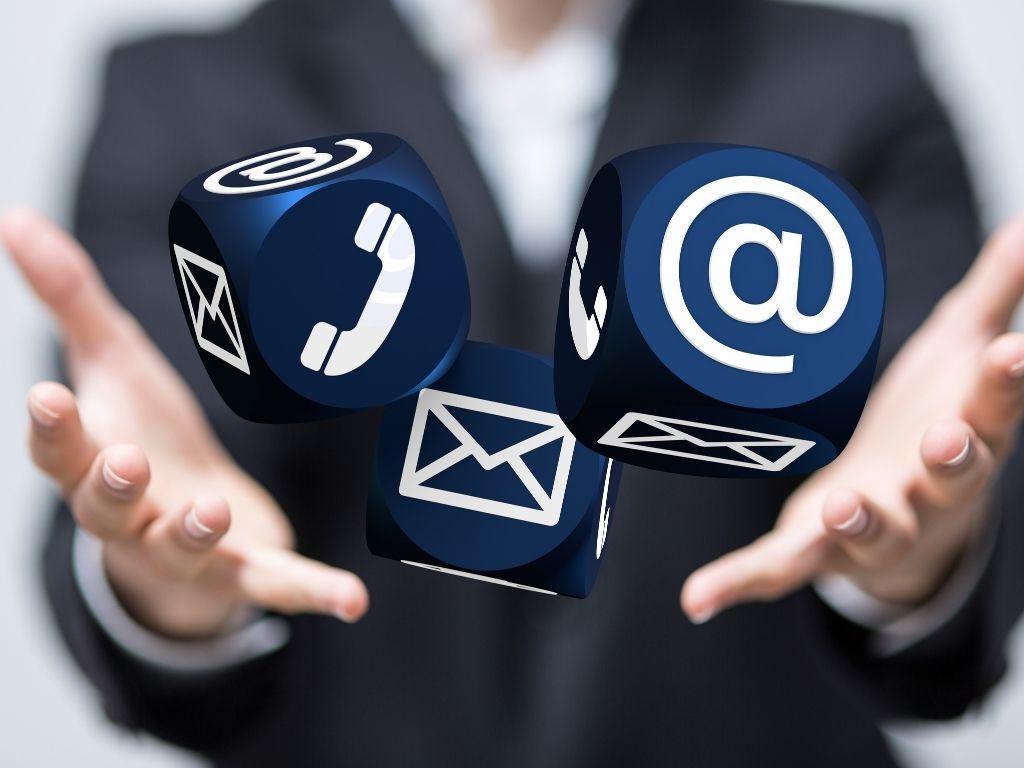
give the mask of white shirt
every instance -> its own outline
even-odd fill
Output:
[[[441,66],[449,99],[494,196],[518,258],[531,264],[565,256],[597,139],[617,71],[614,39],[629,4],[620,0],[588,0],[571,2],[557,30],[526,56],[504,51],[495,46],[487,4],[479,0],[392,0],[424,48]]]
[[[446,91],[495,198],[518,259],[531,266],[566,254],[593,153],[617,72],[615,38],[629,5],[628,0],[575,0],[557,29],[531,53],[519,56],[496,48],[486,4],[480,0],[391,0],[424,49],[437,60],[445,76]],[[158,636],[137,624],[121,606],[105,577],[100,543],[80,531],[74,550],[74,571],[87,607],[109,636],[127,652],[150,663],[182,672],[200,672],[247,660],[275,650],[287,641],[287,625],[279,619],[239,619],[239,627],[211,641],[178,642]],[[929,635],[955,614],[974,589],[987,562],[994,534],[976,542],[940,591],[927,604],[910,610],[878,601],[841,576],[822,578],[816,586],[819,596],[842,616],[874,630],[874,650],[881,656],[896,653]]]

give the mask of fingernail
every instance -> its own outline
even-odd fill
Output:
[[[358,618],[342,606],[334,611],[334,615],[343,622],[351,624],[355,622]]]
[[[33,421],[40,427],[44,429],[51,429],[56,426],[59,421],[59,414],[47,408],[39,402],[31,398],[28,402],[28,412]]]
[[[215,534],[215,531],[200,520],[196,508],[192,507],[186,515],[184,519],[184,527],[189,536],[198,540],[204,540]]]
[[[1012,378],[1024,378],[1024,358],[1014,364],[1009,368],[1009,373]]]
[[[133,487],[134,483],[119,475],[110,467],[109,463],[104,462],[102,469],[103,480],[110,489],[117,492],[123,492]]]
[[[944,462],[942,462],[943,466],[950,468],[956,467],[964,463],[967,459],[971,450],[971,442],[970,437],[967,437],[961,450],[956,456]]]
[[[857,536],[864,532],[867,526],[869,521],[867,512],[862,505],[858,505],[853,513],[848,519],[841,523],[833,526],[834,530],[849,536]]]
[[[712,607],[708,607],[692,614],[690,617],[691,622],[695,625],[701,625],[706,623],[712,619],[716,615],[717,611]]]

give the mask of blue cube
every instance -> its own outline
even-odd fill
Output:
[[[596,582],[622,466],[580,445],[555,413],[551,362],[539,356],[469,341],[450,371],[430,387],[384,409],[367,516],[367,542],[373,553],[414,566],[538,592],[585,597]]]
[[[427,167],[407,143],[385,133],[326,137],[258,153],[198,176],[184,187],[170,212],[169,235],[175,280],[190,332],[218,392],[239,416],[260,422],[289,422],[316,419],[385,404],[411,394],[441,375],[450,365],[464,342],[469,322],[468,278],[458,239],[447,207]]]
[[[885,291],[884,250],[879,228],[867,205],[846,181],[823,167],[790,155],[751,147],[682,144],[648,148],[619,156],[600,169],[587,193],[572,237],[557,325],[555,351],[555,386],[558,412],[581,443],[612,458],[660,470],[707,476],[758,477],[812,472],[833,460],[848,442],[859,419],[873,379],[881,333]]]

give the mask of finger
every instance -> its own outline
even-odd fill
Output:
[[[838,544],[853,561],[861,565],[880,566],[893,562],[907,552],[917,537],[917,519],[910,513],[903,514],[884,510],[870,502],[863,494],[850,490],[835,490],[827,497],[822,509],[821,517],[830,540]]]
[[[926,432],[922,439],[920,452],[926,473],[911,488],[916,501],[918,497],[930,507],[942,509],[962,509],[966,502],[973,500],[987,485],[995,470],[995,461],[989,448],[977,435],[970,425],[959,419],[935,423]]]
[[[89,256],[73,238],[48,219],[27,208],[19,208],[6,213],[0,220],[0,238],[23,275],[38,297],[51,310],[67,343],[84,351],[94,350],[110,343],[122,327],[124,312],[107,290]]]
[[[138,447],[130,445],[115,445],[102,450],[95,458],[87,474],[70,499],[72,512],[80,525],[101,539],[125,539],[138,535],[152,517],[144,502],[144,495],[150,479],[149,465],[145,455]]]
[[[956,290],[959,304],[963,306],[966,318],[977,318],[1001,331],[1006,329],[1024,293],[1024,215],[1019,215],[1004,224],[990,237],[973,265]]]
[[[73,393],[64,386],[53,382],[40,382],[30,389],[27,402],[30,417],[29,448],[34,463],[60,487],[63,495],[68,495],[77,485],[88,469],[96,455],[97,448],[84,430]]]
[[[211,552],[230,527],[231,518],[228,504],[224,499],[214,496],[206,496],[197,498],[177,513],[163,516],[147,527],[143,535],[142,544],[147,554],[156,565],[169,575],[184,578],[197,573],[208,560]]]
[[[320,613],[333,615],[348,623],[357,621],[365,614],[369,604],[368,593],[362,581],[352,573],[311,560],[288,550],[276,548],[265,548],[244,553],[242,557],[242,566],[239,571],[239,585],[244,596],[250,601],[272,610],[287,614],[302,613]]]
[[[681,602],[684,611],[694,623],[703,623],[726,608],[741,602],[778,599],[806,583],[820,566],[826,553],[824,532],[816,520],[815,524],[797,529],[776,529],[743,548],[730,553],[694,572],[682,587]]]
[[[984,441],[998,454],[1015,434],[1024,410],[1024,333],[1007,333],[990,342],[983,355],[980,372],[963,406],[962,414]]]

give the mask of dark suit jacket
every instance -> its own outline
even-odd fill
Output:
[[[979,699],[1003,672],[1003,641],[1021,606],[1020,572],[999,552],[970,603],[938,633],[892,658],[874,658],[866,647],[867,633],[829,612],[808,589],[775,604],[741,607],[697,628],[677,608],[684,576],[706,561],[753,539],[770,527],[793,482],[785,480],[726,481],[626,469],[602,575],[586,601],[544,597],[426,573],[370,556],[364,542],[364,501],[377,415],[370,413],[309,425],[267,426],[243,423],[219,400],[202,368],[177,301],[166,243],[166,216],[181,183],[228,158],[312,136],[348,131],[388,131],[408,139],[426,159],[450,205],[469,265],[473,305],[472,338],[550,353],[562,266],[530,272],[514,259],[493,199],[442,92],[441,78],[386,2],[353,0],[275,0],[219,34],[165,36],[117,48],[110,59],[99,122],[79,189],[76,228],[115,291],[192,385],[229,450],[278,498],[293,518],[302,552],[359,572],[368,585],[374,606],[357,627],[320,617],[295,617],[291,642],[278,654],[216,674],[171,675],[128,657],[114,647],[84,609],[69,570],[70,518],[57,513],[45,555],[48,592],[64,636],[114,721],[209,755],[218,765],[486,766],[879,766],[893,763],[876,723],[883,716],[952,717]],[[624,151],[652,144],[697,140],[761,145],[809,157],[850,178],[878,214],[887,244],[889,292],[883,355],[890,356],[977,253],[978,224],[961,157],[948,121],[923,76],[907,31],[896,24],[835,11],[750,0],[638,2],[621,37],[621,70],[594,160],[596,164]],[[1002,539],[1017,542],[1019,522],[1006,515]]]

